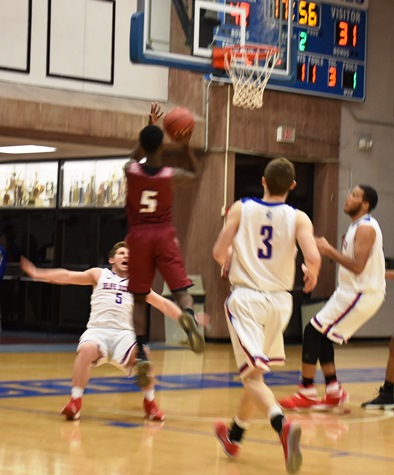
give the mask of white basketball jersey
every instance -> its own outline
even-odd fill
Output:
[[[128,278],[121,277],[115,274],[110,269],[102,269],[100,277],[97,284],[92,293],[91,298],[91,312],[87,328],[101,328],[112,329],[133,330],[133,325],[132,320],[133,300],[132,296],[128,291]]]
[[[359,276],[340,265],[338,273],[338,281],[339,287],[345,290],[360,292],[385,292],[386,285],[385,276],[385,262],[383,250],[383,240],[381,230],[377,221],[371,215],[365,215],[350,225],[343,240],[342,253],[349,258],[354,258],[354,242],[355,234],[359,226],[371,226],[375,230],[376,236],[371,252],[364,269]]]
[[[293,289],[295,274],[295,258],[297,253],[295,233],[296,214],[297,210],[284,203],[269,203],[257,198],[245,198],[241,200],[242,204],[239,228],[233,240],[233,254],[229,274],[229,280],[233,286],[246,287],[262,291],[289,291]]]

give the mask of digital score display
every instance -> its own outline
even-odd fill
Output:
[[[299,12],[310,8],[317,11],[321,21],[313,27],[308,16],[306,17],[307,27],[301,27],[300,21],[294,24],[293,32],[297,37],[298,42],[296,83],[291,86],[298,90],[328,96],[361,101],[365,99],[367,10],[367,1],[336,1],[332,0],[328,2],[295,2],[295,17],[305,19]]]
[[[273,0],[272,5],[274,18],[278,21],[287,21],[290,12],[289,1],[292,5],[292,11],[293,37],[297,46],[297,63],[294,81],[289,84],[276,82],[274,86],[269,84],[268,88],[283,90],[336,98],[360,101],[365,100],[366,52],[368,0],[329,0],[315,1],[293,0]],[[246,0],[239,2],[229,2],[234,5],[245,9],[247,26],[247,42],[256,42],[253,29],[260,28],[255,19],[258,14],[258,6],[263,0]],[[239,25],[241,20],[239,16],[226,15],[226,26]]]

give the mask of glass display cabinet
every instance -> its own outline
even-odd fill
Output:
[[[26,207],[49,208],[54,208],[56,203],[58,172],[58,161],[54,162],[41,162],[0,164],[0,207],[11,207],[22,208]]]
[[[123,169],[129,158],[120,158],[118,159],[108,159],[76,161],[67,161],[61,164],[62,196],[60,207],[123,207],[125,200],[125,181]]]

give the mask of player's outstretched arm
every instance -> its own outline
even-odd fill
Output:
[[[90,285],[95,286],[99,278],[101,272],[100,268],[92,268],[82,272],[72,271],[63,268],[45,269],[36,267],[33,263],[26,258],[22,256],[20,262],[21,269],[30,277],[34,280],[63,285]]]
[[[201,168],[198,160],[193,150],[189,145],[190,139],[193,131],[188,129],[180,131],[173,139],[181,147],[187,161],[188,161],[191,170],[187,170],[182,168],[174,168],[174,184],[185,184],[195,182],[200,179],[201,173]]]
[[[162,296],[151,290],[149,294],[148,294],[146,298],[146,302],[152,305],[159,310],[165,315],[175,320],[177,320],[182,313],[181,309],[174,303],[170,300]]]
[[[146,297],[146,302],[152,305],[159,310],[166,316],[176,321],[178,321],[183,311],[174,303],[170,300],[161,296],[152,290]],[[209,325],[210,319],[209,315],[203,312],[195,313],[195,319],[199,326],[206,327]]]

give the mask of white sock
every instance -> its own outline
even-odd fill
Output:
[[[330,394],[338,392],[340,390],[340,386],[338,382],[336,381],[331,383],[326,386],[326,393]]]
[[[72,387],[71,393],[71,397],[74,399],[82,398],[84,391],[84,389],[80,387]]]
[[[317,395],[317,388],[314,386],[308,387],[306,388],[302,386],[299,386],[298,388],[298,392],[304,396],[309,397],[316,397]]]
[[[240,428],[245,430],[249,428],[250,424],[248,422],[242,421],[236,416],[234,417],[234,421]]]
[[[269,420],[271,420],[275,417],[279,415],[283,415],[283,412],[279,405],[276,404],[268,409],[267,416]]]
[[[149,390],[147,390],[143,392],[144,398],[145,399],[149,401],[153,401],[154,399],[155,394],[155,390],[153,389]]]

